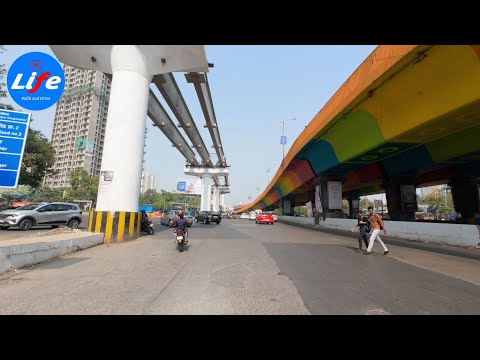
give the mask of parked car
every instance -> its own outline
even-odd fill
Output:
[[[164,225],[172,226],[173,219],[178,216],[178,214],[180,210],[171,210],[164,214],[164,215],[161,219],[161,224]],[[184,213],[184,219],[186,220],[187,226],[188,227],[192,226],[193,221],[193,217]]]
[[[200,211],[195,217],[195,222],[197,223],[202,222],[205,224],[207,224],[211,222],[215,222],[220,225],[221,220],[221,216],[219,212],[213,211]]]
[[[57,202],[45,202],[41,203],[35,203],[28,205],[19,207],[15,209],[7,210],[3,211],[0,215],[0,229],[6,229],[10,227],[17,227],[21,230],[28,230],[35,226],[50,226],[53,228],[57,228],[61,225],[65,225],[76,230],[82,221],[82,214],[81,210],[77,204]]]
[[[255,220],[257,216],[257,213],[255,212],[250,212],[249,219],[250,220]]]
[[[242,213],[240,216],[240,219],[248,219],[249,217],[250,216],[246,213]]]
[[[273,214],[268,213],[264,212],[266,213],[259,213],[256,218],[255,221],[255,223],[261,223],[274,224],[274,219],[272,215]]]

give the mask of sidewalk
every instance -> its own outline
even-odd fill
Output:
[[[434,243],[400,239],[380,234],[381,239],[385,244],[390,245],[388,244],[399,246],[443,254],[456,256],[476,260],[480,260],[480,249],[473,247],[466,247],[443,245]],[[318,231],[324,233],[328,233],[334,235],[347,237],[356,239],[358,233],[353,233],[349,231],[335,230],[321,227],[317,227],[295,223],[283,220],[278,222],[314,231]],[[367,238],[370,236],[367,233]]]

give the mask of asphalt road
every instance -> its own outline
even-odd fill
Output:
[[[355,252],[356,240],[352,238],[322,233],[278,223],[274,225],[259,225],[247,220],[225,220],[219,225],[194,224],[190,229],[190,246],[182,254],[175,248],[172,230],[157,223],[155,218],[156,233],[152,236],[145,235],[134,241],[107,246],[101,245],[54,260],[0,276],[0,314],[368,314],[376,315],[399,314],[480,314],[480,261],[390,245],[390,254],[384,257],[378,245],[374,245],[374,254],[367,256]]]

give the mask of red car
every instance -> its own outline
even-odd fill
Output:
[[[272,215],[268,213],[259,213],[256,218],[255,221],[255,223],[263,223],[274,224],[274,219]]]

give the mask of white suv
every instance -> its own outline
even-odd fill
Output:
[[[19,227],[20,230],[28,230],[35,226],[50,226],[53,228],[57,228],[61,225],[66,225],[71,228],[76,229],[80,224],[82,220],[82,214],[81,210],[77,204],[54,202],[47,203],[36,203],[13,209],[0,212],[0,229],[6,229],[10,227]]]

